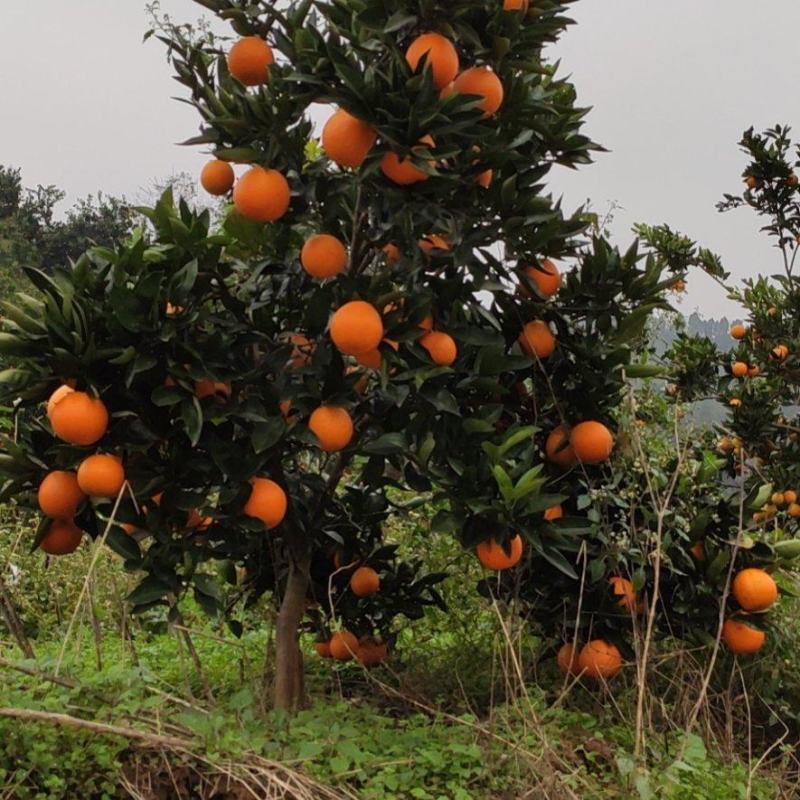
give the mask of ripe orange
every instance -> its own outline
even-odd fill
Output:
[[[560,504],[547,508],[544,513],[544,520],[548,521],[552,521],[557,520],[563,518],[564,514],[562,506]]]
[[[235,180],[235,174],[231,165],[227,162],[216,159],[207,163],[203,168],[200,178],[201,184],[208,193],[215,196],[219,196],[227,194],[233,187]]]
[[[796,503],[798,497],[797,493],[793,490],[786,490],[783,492],[784,502],[788,504]]]
[[[723,623],[722,637],[729,649],[736,654],[752,654],[758,651],[764,645],[766,636],[764,632],[740,620],[729,618]]]
[[[384,662],[388,656],[388,649],[386,643],[378,640],[371,636],[364,636],[359,642],[357,657],[362,666],[367,667],[372,667],[377,666]]]
[[[789,354],[789,350],[787,346],[783,344],[779,344],[771,350],[773,356],[779,360],[783,360],[787,358]]]
[[[386,152],[381,161],[381,169],[385,176],[398,185],[406,186],[427,180],[429,175],[416,167],[409,156],[402,159],[394,152]],[[420,144],[431,150],[435,145],[434,140],[429,136],[425,136],[420,140]],[[429,159],[428,164],[432,169],[435,165],[435,161]],[[411,150],[420,149],[418,145]]]
[[[195,381],[194,388],[195,394],[198,399],[202,399],[213,396],[219,399],[227,399],[231,396],[232,389],[230,384],[222,382],[215,382],[208,379]]]
[[[332,635],[330,642],[330,652],[332,657],[338,660],[345,661],[350,660],[358,655],[359,643],[355,635],[350,632],[346,631],[336,632]]]
[[[736,408],[741,407],[742,403],[741,399],[737,398],[732,398],[729,402],[729,406]]]
[[[440,366],[448,366],[454,363],[457,357],[457,347],[455,342],[452,337],[445,333],[433,331],[424,335],[418,340],[420,345],[427,350],[433,362]]]
[[[303,334],[299,333],[293,333],[288,337],[290,343],[294,346],[291,353],[289,361],[289,365],[291,369],[297,369],[309,364],[316,347],[315,343]]]
[[[351,577],[350,584],[350,588],[355,595],[362,598],[371,596],[377,593],[380,587],[380,578],[377,572],[369,566],[362,566],[355,570]]]
[[[610,456],[614,446],[613,436],[607,427],[598,421],[586,421],[578,424],[571,431],[570,442],[577,460],[585,464],[596,464],[607,460]]]
[[[564,643],[557,652],[557,665],[562,674],[567,675],[567,674],[575,676],[579,673],[578,662],[578,654],[572,643]]]
[[[486,66],[468,68],[460,73],[453,82],[453,90],[462,94],[479,95],[483,98],[479,105],[485,116],[493,115],[503,103],[504,91],[502,83],[492,69]]]
[[[549,433],[545,445],[545,452],[548,460],[564,469],[571,467],[576,463],[576,455],[563,426],[558,426]]]
[[[322,146],[327,156],[341,167],[359,168],[375,143],[377,134],[373,127],[353,116],[343,109],[338,109],[328,120],[323,128],[321,140]]]
[[[786,499],[784,493],[780,492],[776,492],[772,494],[771,499],[772,504],[779,507],[784,505],[786,503]]]
[[[98,398],[93,398],[83,392],[75,391],[65,395],[53,408],[50,419],[53,430],[56,436],[64,441],[74,445],[92,445],[104,436],[108,427],[109,418],[107,410],[103,402]]]
[[[476,181],[483,189],[488,189],[493,179],[493,169],[487,169],[480,173],[476,177]]]
[[[732,374],[736,377],[740,378],[746,376],[748,373],[748,366],[746,363],[737,361],[732,365],[731,370]]]
[[[342,353],[355,356],[363,354],[378,348],[385,332],[380,314],[372,305],[364,301],[350,301],[339,308],[333,315],[330,325],[330,335],[335,345]]]
[[[745,182],[749,190],[755,190],[758,185],[758,180],[753,176],[748,176],[745,178]]]
[[[72,519],[55,519],[50,525],[39,546],[44,552],[50,555],[65,555],[74,552],[80,544],[84,532],[76,525]]]
[[[285,517],[288,503],[285,491],[275,482],[269,478],[257,477],[251,480],[251,494],[243,510],[246,515],[261,520],[268,529],[276,528]]]
[[[417,37],[406,50],[406,59],[412,71],[416,71],[425,56],[425,69],[431,69],[433,74],[433,83],[440,90],[456,78],[459,67],[459,58],[455,47],[450,40],[438,33],[426,33]]]
[[[766,610],[775,603],[778,597],[778,587],[773,578],[764,570],[756,568],[747,568],[737,574],[732,585],[732,591],[736,600],[744,611],[754,612]]]
[[[746,337],[747,332],[746,327],[742,324],[736,324],[731,327],[730,332],[731,337],[737,340],[740,340]]]
[[[619,576],[612,576],[609,580],[613,595],[620,598],[617,603],[618,606],[639,613],[641,610],[641,605],[632,583],[629,580]]]
[[[330,659],[332,658],[329,641],[324,641],[320,642],[316,642],[314,646],[315,646],[315,650],[318,656],[324,659]]]
[[[523,11],[523,13],[527,13],[529,6],[529,0],[504,0],[503,5],[503,9],[506,11]]]
[[[494,538],[488,539],[478,544],[476,551],[478,559],[484,567],[491,570],[500,571],[511,568],[520,561],[523,551],[523,542],[520,535],[515,535],[510,541],[510,554]]]
[[[228,68],[231,75],[246,86],[254,86],[266,83],[269,77],[268,68],[274,61],[272,50],[264,40],[257,36],[249,36],[240,39],[230,50],[228,56]]]
[[[320,448],[326,452],[335,452],[344,449],[350,442],[354,432],[352,419],[347,410],[341,407],[323,405],[316,409],[309,418],[308,427],[318,437]]]
[[[561,282],[559,270],[554,263],[548,259],[543,259],[540,263],[538,268],[532,265],[525,267],[523,271],[527,279],[536,286],[538,291],[541,296],[547,299],[551,298],[559,291]],[[520,293],[524,296],[529,297],[530,293],[526,285],[520,284]]]
[[[87,458],[80,464],[77,474],[77,481],[82,491],[86,494],[93,497],[100,497],[113,498],[117,497],[125,482],[125,474],[123,466],[117,457],[106,454],[95,454]]]
[[[518,340],[522,349],[529,357],[533,358],[546,359],[552,354],[556,346],[556,340],[547,323],[541,320],[534,320],[525,324]]]
[[[332,277],[344,271],[348,262],[348,254],[345,245],[337,238],[329,234],[317,234],[308,239],[303,246],[300,255],[301,265],[313,277],[321,279]]]
[[[418,241],[418,246],[426,255],[435,249],[449,251],[451,247],[448,237],[444,234],[437,234],[430,234]]]
[[[210,527],[214,521],[213,517],[207,516],[203,518],[196,509],[192,509],[187,515],[186,523],[185,524],[187,529],[194,530],[198,530],[203,531]]]
[[[370,351],[366,353],[355,356],[357,363],[362,366],[372,369],[380,369],[382,361],[382,357],[380,350],[376,350]]]
[[[289,185],[284,176],[277,170],[254,166],[240,177],[235,186],[233,193],[234,206],[239,214],[252,221],[263,222],[275,221],[283,216],[289,208],[291,198]]]
[[[795,518],[800,517],[800,504],[793,502],[788,506],[787,512],[791,517]]]
[[[593,679],[611,679],[620,671],[622,663],[620,652],[616,646],[603,640],[593,640],[583,647],[579,655],[578,664],[579,669],[585,677]]]
[[[393,266],[401,259],[401,253],[398,247],[393,243],[388,243],[382,247],[382,252],[384,253],[387,266]]]
[[[697,560],[701,562],[705,561],[706,557],[705,550],[704,546],[702,542],[695,542],[690,548],[690,552],[694,557]]]
[[[55,407],[62,399],[76,390],[67,384],[63,384],[53,392],[47,402],[47,416],[50,418]]]
[[[38,502],[41,512],[49,517],[60,518],[72,518],[75,514],[79,505],[86,497],[79,485],[75,473],[61,470],[57,470],[49,473],[42,481],[38,490]]]

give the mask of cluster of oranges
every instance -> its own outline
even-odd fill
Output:
[[[800,503],[798,503],[798,494],[793,490],[790,489],[773,493],[769,501],[762,506],[761,509],[753,514],[753,521],[758,524],[774,519],[779,513],[784,512],[790,517],[795,518],[800,517]]]
[[[776,582],[765,570],[758,568],[747,568],[737,573],[732,584],[732,593],[740,608],[747,614],[763,612],[769,609],[778,599],[778,588]],[[765,642],[766,636],[765,632],[749,624],[745,618],[730,616],[723,622],[722,637],[729,649],[736,654],[752,654],[761,649]]]
[[[43,514],[51,520],[40,543],[41,550],[52,555],[64,555],[74,552],[80,544],[83,533],[74,520],[82,504],[89,499],[113,499],[119,496],[126,482],[126,474],[121,456],[111,453],[97,452],[82,458],[76,470],[53,470],[44,477],[38,488],[38,505]],[[47,403],[47,413],[53,433],[63,442],[78,447],[95,446],[105,435],[109,426],[109,413],[102,400],[64,384],[53,392]],[[287,509],[287,498],[283,489],[269,478],[258,477],[251,480],[251,492],[244,509],[246,515],[259,519],[269,529],[281,524]],[[187,517],[186,528],[207,527],[214,521],[210,518],[202,518],[195,509]],[[160,505],[162,492],[151,499],[155,505]],[[137,527],[126,523],[125,530],[132,534]],[[198,396],[206,396],[198,390]]]

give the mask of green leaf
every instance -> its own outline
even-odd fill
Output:
[[[362,452],[372,455],[390,455],[403,452],[407,449],[408,445],[404,434],[400,433],[388,433],[381,436],[377,439],[368,443],[361,448]]]
[[[192,446],[196,446],[199,440],[201,434],[203,423],[203,412],[201,404],[196,396],[192,396],[190,399],[186,399],[182,402],[181,413],[181,417],[184,423],[185,429]]]
[[[163,598],[172,590],[171,586],[160,579],[153,575],[147,575],[139,584],[127,597],[128,602],[134,605],[140,605],[154,602]]]

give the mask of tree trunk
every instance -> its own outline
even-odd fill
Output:
[[[35,654],[28,638],[25,633],[23,624],[18,615],[15,605],[2,577],[0,575],[0,611],[5,622],[10,632],[16,640],[21,650],[26,658],[31,659],[35,658]]]
[[[290,556],[288,577],[277,620],[276,631],[274,701],[274,708],[289,711],[295,711],[303,705],[305,700],[303,659],[299,644],[299,628],[305,612],[306,594],[309,582],[307,562],[298,564]]]

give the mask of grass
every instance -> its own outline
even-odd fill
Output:
[[[711,736],[708,745],[696,734],[687,740],[669,713],[680,705],[681,697],[656,696],[647,754],[648,770],[637,769],[632,758],[633,670],[613,685],[613,692],[578,685],[562,697],[563,682],[550,660],[537,664],[543,642],[519,626],[512,632],[522,674],[509,667],[509,645],[493,609],[473,591],[478,574],[470,558],[454,553],[447,538],[428,539],[430,557],[439,567],[459,559],[459,576],[442,585],[451,612],[429,611],[424,618],[401,628],[390,666],[368,674],[354,664],[334,664],[313,657],[310,637],[304,644],[312,705],[291,720],[264,707],[264,655],[271,637],[271,611],[260,605],[241,618],[245,631],[239,640],[189,602],[184,615],[215,701],[210,704],[182,639],[155,612],[133,623],[124,637],[121,602],[132,582],[112,555],[102,555],[92,594],[102,633],[98,647],[84,609],[73,640],[67,644],[60,676],[69,686],[50,681],[90,556],[85,551],[46,567],[40,555],[13,548],[18,534],[27,535],[24,518],[12,519],[0,545],[0,564],[14,563],[20,571],[14,593],[36,650],[36,661],[23,662],[10,642],[2,643],[0,654],[12,664],[1,670],[0,707],[48,712],[180,739],[186,744],[164,750],[147,743],[53,723],[0,717],[0,782],[9,798],[245,797],[244,783],[252,789],[294,781],[289,797],[349,797],[364,800],[510,800],[514,798],[682,798],[698,800],[794,797],[798,789],[789,748],[776,747],[759,770],[753,770],[758,751],[748,758],[745,734],[737,727],[724,748]],[[757,688],[790,706],[799,685],[791,667],[798,640],[796,622],[789,622],[781,656],[764,666],[765,679]],[[412,516],[393,532],[398,542],[413,550],[422,522]],[[656,715],[657,701],[667,698],[671,707]],[[756,749],[770,738],[759,734]]]

